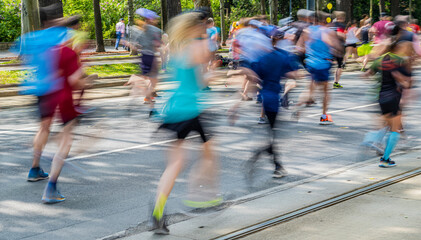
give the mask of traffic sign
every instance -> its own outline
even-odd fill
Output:
[[[333,6],[332,3],[328,3],[327,6],[328,9],[331,10]]]

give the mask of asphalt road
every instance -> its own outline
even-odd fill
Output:
[[[0,112],[0,174],[0,239],[97,239],[129,228],[132,232],[143,231],[158,180],[165,167],[168,147],[175,137],[165,132],[154,132],[159,124],[147,120],[147,108],[140,100],[131,105],[128,97],[89,102],[96,110],[75,128],[75,140],[68,160],[59,181],[60,191],[68,198],[65,202],[54,205],[41,204],[41,197],[46,181],[31,183],[25,181],[31,162],[31,142],[37,127],[36,110],[32,108],[11,109]],[[236,199],[266,189],[317,175],[361,161],[358,157],[358,146],[366,132],[374,128],[377,121],[378,106],[369,100],[369,90],[373,83],[359,78],[359,73],[346,73],[342,82],[344,89],[333,89],[330,109],[335,124],[321,127],[318,123],[321,112],[320,97],[317,105],[306,109],[299,122],[290,121],[290,110],[283,110],[277,127],[278,147],[285,167],[289,173],[287,177],[277,180],[271,177],[273,167],[268,158],[262,158],[258,163],[258,168],[252,187],[245,180],[245,163],[255,149],[264,143],[267,125],[256,124],[261,107],[253,101],[243,103],[239,113],[240,117],[235,126],[229,126],[225,113],[234,103],[238,96],[225,86],[213,88],[206,96],[209,103],[209,130],[213,133],[220,164],[220,182],[221,194],[228,203],[235,203]],[[171,215],[170,222],[180,221],[201,213],[188,211],[182,203],[187,191],[188,175],[193,164],[200,158],[200,140],[194,134],[185,144],[188,151],[186,169],[178,179],[168,202],[167,213]],[[405,109],[405,127],[408,138],[401,141],[398,148],[403,149],[419,145],[418,139],[421,134],[419,121],[420,103],[416,100]],[[45,150],[42,165],[49,172],[51,157],[57,147],[56,140],[60,125],[56,124],[52,130],[52,135]],[[303,79],[290,98],[295,100],[304,87],[307,80]],[[419,94],[420,88],[414,88],[413,92]],[[421,72],[417,71],[416,78]]]

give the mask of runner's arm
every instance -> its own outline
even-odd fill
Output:
[[[308,39],[308,35],[309,33],[307,29],[305,29],[298,40],[296,46],[296,50],[301,53],[305,53],[305,43]]]
[[[411,84],[411,77],[403,75],[403,74],[398,71],[393,71],[391,74],[399,83],[403,88],[410,88]]]

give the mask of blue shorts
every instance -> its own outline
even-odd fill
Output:
[[[262,100],[264,111],[273,112],[277,113],[279,111],[280,103],[280,96],[278,93],[270,91],[264,90],[263,90],[259,93],[261,93]]]
[[[311,75],[312,79],[313,80],[317,82],[324,82],[329,81],[330,72],[330,68],[324,69],[315,69],[308,67],[308,69],[307,69]]]

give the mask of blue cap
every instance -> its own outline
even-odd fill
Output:
[[[148,9],[142,8],[138,8],[140,9],[137,9],[135,13],[147,19],[155,19],[160,17],[153,11]]]

